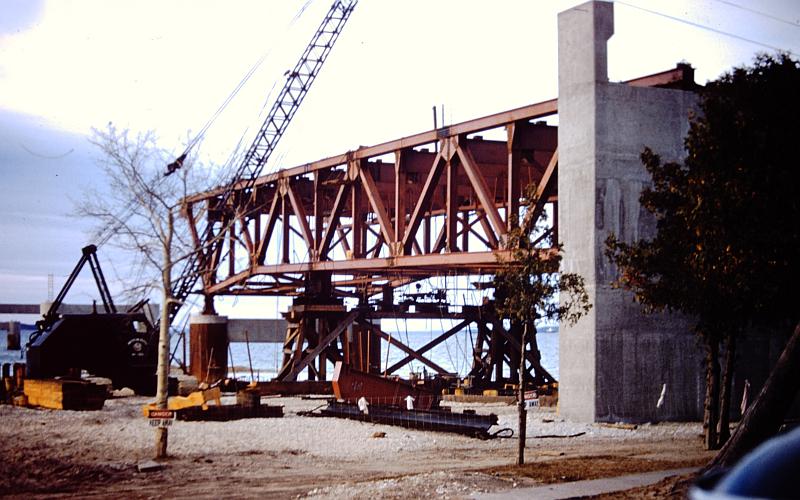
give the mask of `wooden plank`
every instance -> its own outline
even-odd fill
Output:
[[[442,401],[447,401],[465,403],[501,403],[512,404],[516,402],[517,398],[514,396],[487,396],[476,394],[463,394],[461,395],[455,394],[442,395]]]
[[[36,379],[26,379],[23,390],[28,401],[27,405],[53,409],[80,410],[98,410],[102,408],[107,395],[106,387],[88,382],[73,380]]]

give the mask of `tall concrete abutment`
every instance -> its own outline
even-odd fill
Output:
[[[655,235],[655,220],[640,207],[639,195],[650,179],[639,158],[646,145],[667,161],[683,159],[683,141],[688,131],[689,110],[698,104],[695,92],[660,88],[645,88],[607,81],[607,41],[614,33],[613,3],[588,2],[560,14],[558,20],[559,101],[559,131],[558,214],[560,239],[566,251],[562,269],[583,275],[594,309],[574,326],[562,325],[560,339],[560,412],[568,419],[587,422],[610,421],[685,420],[701,418],[704,389],[701,351],[688,319],[669,314],[645,315],[627,292],[610,287],[616,273],[605,256],[605,239],[612,233],[628,242]],[[656,407],[665,383],[666,389],[663,405]]]

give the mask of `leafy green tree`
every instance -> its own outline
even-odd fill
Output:
[[[701,94],[699,115],[692,117],[685,145],[687,155],[683,163],[665,163],[648,148],[642,154],[643,164],[652,177],[652,186],[643,191],[640,200],[644,208],[657,218],[657,235],[652,239],[626,244],[612,235],[607,241],[607,255],[620,269],[616,285],[633,291],[636,300],[652,311],[674,310],[696,317],[696,330],[704,341],[707,385],[704,418],[706,448],[719,448],[730,436],[728,421],[736,340],[745,329],[757,324],[787,330],[798,318],[796,285],[800,272],[797,250],[800,246],[800,199],[797,195],[800,173],[795,145],[800,133],[797,117],[800,110],[800,66],[789,57],[760,55],[750,67],[737,68],[707,85]],[[721,382],[719,362],[721,344],[725,348],[724,369]]]
[[[522,331],[519,376],[519,437],[518,464],[523,465],[526,428],[526,410],[524,404],[525,376],[525,352],[536,333],[535,322],[540,319],[558,320],[574,324],[591,309],[583,277],[577,274],[560,272],[563,246],[554,241],[552,228],[546,228],[546,218],[543,212],[541,217],[533,217],[537,203],[535,185],[526,187],[526,196],[528,211],[522,223],[510,231],[503,246],[510,252],[510,258],[501,258],[502,268],[495,274],[495,309],[500,315],[523,325]]]
[[[547,226],[547,217],[543,210],[538,210],[534,217],[537,205],[536,185],[529,185],[525,191],[526,215],[521,223],[510,231],[504,240],[504,248],[510,252],[510,258],[500,257],[502,266],[495,276],[495,298],[497,311],[504,316],[532,326],[537,319],[562,320],[573,324],[591,309],[583,277],[577,274],[559,272],[564,250],[563,245],[556,242],[552,228]]]

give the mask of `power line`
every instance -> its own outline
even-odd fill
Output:
[[[791,55],[795,55],[793,51],[765,43],[729,32],[721,30],[692,21],[653,10],[622,1],[618,0],[613,0],[613,3],[624,5],[636,9],[655,15],[695,27],[753,44],[768,48],[777,52],[785,52]]]
[[[792,26],[796,28],[800,28],[800,22],[796,21],[790,21],[780,17],[761,11],[747,7],[725,0],[714,0],[720,3],[727,5],[762,16]]]

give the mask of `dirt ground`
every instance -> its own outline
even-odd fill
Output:
[[[618,492],[596,495],[589,497],[583,497],[574,500],[625,500],[633,498],[636,499],[682,499],[686,498],[690,487],[695,478],[695,474],[689,474],[678,476],[670,477],[651,485],[635,488],[629,490]]]
[[[226,422],[177,422],[169,429],[170,455],[163,470],[139,473],[136,465],[153,457],[154,432],[140,411],[145,398],[132,397],[109,400],[100,412],[57,411],[0,406],[0,495],[12,498],[218,498],[468,498],[474,494],[535,485],[701,465],[712,456],[702,448],[699,423],[664,423],[629,429],[565,422],[551,409],[542,408],[528,414],[527,465],[516,468],[517,438],[482,440],[451,434],[421,431],[331,418],[308,418],[296,414],[319,406],[320,401],[295,398],[270,399],[265,402],[284,406],[285,418],[255,419]],[[513,405],[463,405],[480,413],[497,413],[501,427],[515,428],[516,410]],[[672,486],[665,483],[662,490],[644,489],[630,493],[642,498],[658,498]]]

